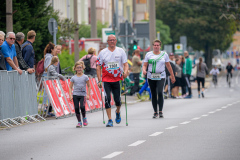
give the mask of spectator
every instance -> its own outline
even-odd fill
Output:
[[[96,64],[97,56],[95,54],[96,50],[95,49],[91,47],[91,48],[88,49],[88,54],[84,56],[80,59],[80,61],[84,61],[84,59],[89,58],[90,58],[90,69],[91,67],[90,71],[85,71],[84,74],[89,76],[90,75],[94,77],[95,77],[97,73],[96,72]]]
[[[139,88],[139,78],[141,70],[142,61],[140,59],[140,51],[141,50],[137,49],[133,52],[132,65],[131,70],[133,74],[134,84],[134,85],[131,90],[130,93],[130,95],[132,95],[136,92],[138,92]]]
[[[62,46],[61,45],[57,45],[55,46],[56,50],[54,51],[56,51],[54,56],[59,56],[57,55],[62,53],[61,52]],[[57,66],[57,73],[61,74],[61,73],[60,60]]]
[[[65,80],[64,76],[63,76],[56,71],[57,67],[59,60],[58,62],[58,58],[57,56],[53,56],[51,60],[51,61],[50,65],[46,68],[47,74],[48,77],[55,76],[53,77],[58,77],[63,80],[65,81]],[[50,104],[48,112],[49,117],[50,116],[55,116],[52,112],[51,114],[52,110],[52,106]]]
[[[22,70],[17,67],[19,67],[18,64],[14,42],[15,42],[15,33],[13,32],[8,32],[6,36],[6,42],[5,40],[1,46],[2,48],[1,50],[5,58],[6,67],[8,71],[12,71],[12,69],[17,70],[20,75],[22,74]]]
[[[22,46],[22,55],[25,61],[30,68],[35,68],[35,55],[34,50],[32,44],[34,43],[36,35],[35,31],[32,30],[28,32],[27,35],[27,40]]]
[[[175,66],[176,62],[175,64],[175,58],[174,53],[169,53],[169,61],[172,62]]]
[[[175,81],[174,86],[175,86],[172,91],[173,92],[173,96],[177,98],[182,98],[178,95],[179,93],[179,88],[181,85],[182,70],[181,66],[180,68],[181,60],[178,58],[176,58],[176,60],[175,64],[176,64],[175,66],[177,74],[176,75],[176,83]]]
[[[170,78],[170,74],[166,66],[165,67],[166,75],[166,79],[164,93],[164,95],[165,99],[167,95],[167,91],[170,98],[177,98],[173,96],[172,95],[171,91],[172,89],[173,87],[174,89],[174,85],[171,81]],[[169,60],[172,70],[174,74],[174,77],[177,73],[176,74],[175,64],[171,61]],[[172,53],[170,53],[169,56],[170,57],[173,59],[174,59],[174,54]]]
[[[192,71],[192,60],[190,59],[188,51],[184,51],[185,63],[186,68],[185,66],[186,71],[185,69],[184,74],[186,74],[186,78],[188,90],[188,96],[184,97],[187,98],[192,98],[192,92],[191,87],[190,78]]]
[[[181,84],[182,93],[182,97],[185,98],[187,96],[186,91],[187,85],[186,78],[184,72],[185,74],[184,70],[185,72],[185,60],[184,56],[179,56],[179,58],[181,61],[180,67],[182,68]]]
[[[48,43],[44,50],[44,72],[42,76],[45,77],[47,76],[47,68],[51,63],[51,61],[54,54],[55,56],[55,45],[51,42],[49,42],[49,45]],[[44,89],[44,93],[43,104],[46,108],[47,104],[46,101],[48,100],[46,91]],[[53,116],[52,114],[51,116]]]
[[[2,31],[0,31],[0,35],[4,35],[2,36],[5,37],[5,33]]]
[[[0,34],[0,70],[8,70],[6,68],[5,59],[3,54],[1,50],[1,45],[3,44],[4,40],[4,35]]]
[[[27,72],[31,74],[32,73],[36,71],[32,68],[30,68],[24,60],[22,56],[22,52],[21,45],[23,44],[25,35],[21,32],[18,32],[16,35],[15,46],[15,48],[16,52],[19,65],[22,70],[26,70]]]

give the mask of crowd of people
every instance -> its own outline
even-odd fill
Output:
[[[126,53],[122,48],[116,46],[117,41],[115,35],[109,35],[107,40],[108,46],[104,49],[96,56],[96,51],[93,47],[88,49],[88,54],[80,59],[74,66],[75,75],[71,79],[69,92],[70,98],[74,103],[77,121],[78,121],[77,128],[82,127],[80,112],[81,110],[84,127],[88,125],[85,108],[85,103],[86,99],[89,99],[91,87],[89,81],[89,76],[97,77],[98,81],[98,87],[103,88],[105,95],[105,108],[107,113],[108,119],[107,127],[113,127],[113,122],[111,112],[111,92],[113,95],[116,108],[115,112],[116,116],[115,121],[118,125],[121,121],[121,114],[120,109],[122,104],[121,101],[121,83],[125,78],[129,76],[129,70],[132,74],[134,84],[131,90],[130,95],[136,94],[140,99],[143,92],[148,90],[154,113],[153,118],[163,118],[163,110],[164,98],[192,98],[192,92],[190,79],[192,72],[192,68],[195,67],[197,71],[196,78],[198,86],[198,97],[204,98],[205,78],[208,73],[208,69],[201,56],[198,62],[194,67],[187,51],[184,52],[183,56],[170,53],[169,55],[164,51],[160,51],[162,43],[160,40],[154,40],[152,44],[153,46],[153,51],[148,52],[142,61],[140,57],[140,50],[135,50],[133,54],[132,63],[133,65],[129,69]],[[5,70],[10,71],[14,69],[21,75],[24,69],[30,74],[35,73],[35,54],[32,44],[34,43],[36,35],[35,31],[32,30],[27,33],[27,41],[24,42],[25,36],[22,32],[18,32],[15,36],[15,32],[8,32],[6,35],[6,41],[4,41],[5,33],[0,30],[0,70]],[[65,77],[61,75],[61,69],[58,54],[61,53],[61,45],[55,45],[50,41],[45,48],[43,53],[44,71],[42,76],[48,78],[53,76],[65,80]],[[54,116],[51,105],[47,108],[47,96],[45,91],[43,103],[48,111],[48,116]],[[143,73],[145,80],[144,85],[139,89],[139,79],[141,71]],[[215,67],[209,72],[216,78],[220,71]],[[226,69],[231,74],[233,69],[229,64]],[[181,86],[181,95],[179,95],[179,90]],[[202,89],[200,89],[200,84],[202,85]],[[87,92],[86,86],[89,88]]]

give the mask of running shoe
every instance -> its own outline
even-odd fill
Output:
[[[163,113],[161,112],[159,112],[159,118],[163,118]]]
[[[199,93],[198,98],[200,98],[200,94]]]
[[[121,117],[120,112],[118,114],[115,110],[116,114],[116,118],[115,121],[118,125],[121,121]]]
[[[82,126],[82,122],[78,122],[78,125],[77,123],[76,128],[81,128]]]
[[[158,114],[156,113],[154,113],[153,118],[157,118],[158,116]]]
[[[202,98],[204,98],[204,93],[202,91],[201,95],[202,93]]]
[[[113,122],[110,118],[110,120],[108,120],[108,122],[106,126],[107,127],[113,127]]]
[[[88,125],[87,118],[83,118],[83,125],[86,126]]]
[[[186,99],[191,99],[192,97],[192,95],[189,95],[184,98]]]
[[[137,95],[138,99],[141,99],[141,95],[139,93],[135,94]]]

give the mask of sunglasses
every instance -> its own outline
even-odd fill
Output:
[[[11,40],[15,40],[15,38],[8,38]]]

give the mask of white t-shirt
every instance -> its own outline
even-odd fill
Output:
[[[127,57],[125,52],[122,48],[116,47],[114,51],[112,52],[107,48],[103,49],[99,54],[97,58],[97,65],[103,66],[102,67],[102,81],[105,82],[116,82],[122,80],[123,80],[123,64],[127,62]]]
[[[151,51],[147,53],[145,57],[144,62],[148,62],[148,66],[147,77],[149,79],[156,80],[160,80],[162,78],[166,78],[165,67],[165,62],[169,62],[169,57],[167,53],[163,51],[160,52],[160,54],[156,55]],[[154,78],[155,74],[157,77],[158,78]]]
[[[218,69],[213,68],[210,72],[210,74],[215,75],[219,74],[219,69],[217,68]]]

